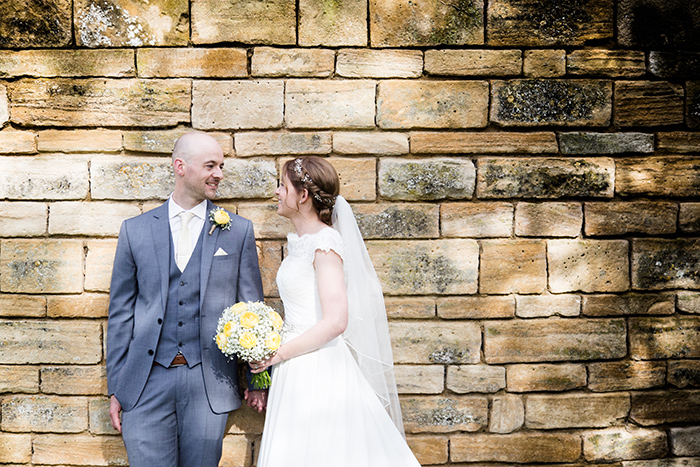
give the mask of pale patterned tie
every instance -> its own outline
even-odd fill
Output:
[[[192,244],[189,223],[193,216],[193,213],[188,211],[184,211],[178,214],[181,219],[181,224],[176,253],[176,263],[181,272],[185,269],[191,255]]]

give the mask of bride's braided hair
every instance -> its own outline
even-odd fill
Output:
[[[306,189],[314,207],[318,213],[321,220],[328,225],[332,223],[331,218],[336,198],[339,193],[339,180],[337,172],[327,160],[316,156],[304,156],[285,162],[283,169],[293,186],[299,191]]]

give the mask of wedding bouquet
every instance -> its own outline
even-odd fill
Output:
[[[219,349],[230,359],[239,358],[247,362],[264,360],[275,354],[281,344],[283,320],[279,314],[263,302],[239,302],[223,310],[217,326],[215,341]],[[271,383],[269,372],[265,371],[254,375],[252,381],[258,389],[268,388]]]

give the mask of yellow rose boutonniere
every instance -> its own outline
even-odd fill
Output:
[[[229,230],[231,225],[231,219],[228,213],[224,209],[220,208],[214,208],[209,213],[209,218],[212,223],[211,229],[209,231],[209,235],[211,235],[217,226],[224,230]]]

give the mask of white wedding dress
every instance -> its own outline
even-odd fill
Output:
[[[274,367],[261,446],[257,467],[421,467],[372,388],[362,374],[346,342],[341,335],[319,349],[283,362]],[[293,339],[315,324],[322,317],[313,262],[316,250],[333,251],[344,257],[341,235],[329,226],[314,234],[307,234],[300,237],[293,233],[288,235],[288,255],[282,263],[277,275],[277,283],[284,306],[286,331],[284,341]]]

